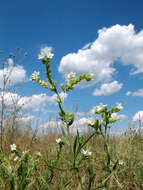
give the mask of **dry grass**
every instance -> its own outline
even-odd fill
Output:
[[[134,134],[126,136],[127,137],[123,136],[119,138],[110,138],[110,151],[112,155],[112,159],[118,159],[123,161],[123,165],[119,165],[117,169],[116,175],[120,183],[124,184],[124,190],[139,190],[143,189],[143,180],[142,182],[143,176],[143,138],[142,134],[138,134],[134,133]],[[56,140],[58,137],[57,133],[50,135],[44,135],[39,137],[35,135],[31,135],[31,131],[25,130],[27,131],[21,133],[17,131],[12,142],[16,144],[19,150],[23,151],[24,150],[29,150],[32,154],[37,151],[39,151],[42,153],[42,157],[38,165],[39,170],[46,180],[50,178],[50,174],[45,165],[45,160],[54,160],[56,156],[56,152],[57,148]],[[93,188],[97,187],[96,186],[106,174],[105,171],[103,172],[104,163],[106,158],[105,156],[103,142],[99,136],[95,138],[91,139],[86,148],[92,151],[92,157],[84,163],[83,167],[81,170],[82,181],[86,184],[88,179],[88,175],[87,171],[89,166],[91,166],[96,174],[95,179],[93,184]],[[78,177],[72,177],[72,171],[60,172],[57,170],[55,170],[51,184],[49,186],[51,190],[65,190],[69,189],[78,190],[79,188]],[[71,155],[68,146],[64,146],[62,151],[63,161],[61,158],[59,165],[60,168],[64,168],[66,167],[64,159],[70,160]],[[9,146],[11,143],[10,134],[6,134],[5,139],[4,152],[8,155],[9,151]],[[115,179],[111,176],[110,183],[110,189],[116,190],[121,189],[119,185]],[[66,187],[64,186],[70,179],[70,185]],[[88,134],[83,137],[86,138],[88,137]],[[38,187],[35,188],[38,189]]]

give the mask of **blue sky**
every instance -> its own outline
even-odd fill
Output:
[[[79,119],[86,117],[83,112],[90,112],[93,107],[101,103],[109,105],[109,108],[119,102],[123,104],[124,108],[121,112],[123,121],[117,124],[118,126],[117,130],[126,129],[130,120],[137,120],[139,112],[141,118],[143,118],[143,88],[142,82],[143,78],[143,26],[142,22],[143,14],[142,10],[143,6],[143,1],[125,0],[127,1],[103,0],[35,0],[15,1],[1,0],[0,5],[1,9],[0,14],[0,21],[1,25],[0,36],[0,49],[5,52],[0,56],[7,58],[10,52],[15,53],[17,48],[21,48],[20,58],[23,58],[24,52],[28,52],[28,56],[23,59],[14,70],[13,79],[15,79],[14,85],[20,85],[20,98],[27,99],[35,105],[29,105],[25,108],[25,112],[34,117],[39,115],[46,120],[50,115],[54,116],[57,109],[53,102],[53,94],[33,83],[28,81],[21,83],[24,78],[29,78],[33,71],[40,71],[41,78],[44,78],[44,67],[37,58],[37,54],[47,45],[53,48],[54,57],[51,62],[51,66],[53,71],[53,77],[60,83],[62,83],[65,75],[69,72],[73,71],[79,74],[92,71],[96,74],[94,83],[88,87],[80,88],[75,88],[74,92],[69,94],[66,100],[66,106],[71,111],[74,104],[78,107]]]

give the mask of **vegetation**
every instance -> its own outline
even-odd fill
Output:
[[[61,149],[60,155],[60,159],[58,161],[58,151],[60,151],[60,146],[55,140],[60,138],[63,141],[64,138],[55,134],[38,137],[32,139],[31,135],[31,131],[23,133],[21,131],[17,131],[16,140],[13,142],[17,145],[16,150],[11,151],[10,144],[10,140],[5,143],[3,154],[1,151],[0,160],[0,189],[4,190],[7,189],[45,189],[76,190],[80,189],[79,180],[72,170],[64,170],[67,166],[69,161],[71,161],[72,155],[68,145],[63,145]],[[143,187],[142,179],[143,171],[143,148],[142,144],[143,142],[143,138],[142,134],[138,134],[134,132],[124,136],[118,138],[112,137],[109,140],[109,150],[111,158],[114,160],[118,159],[119,161],[114,174],[109,177],[108,183],[108,189],[114,190],[123,189],[127,190],[142,189]],[[92,138],[84,148],[85,150],[88,149],[92,154],[81,163],[80,173],[81,179],[85,189],[88,189],[89,181],[93,174],[94,179],[92,182],[91,189],[95,189],[100,182],[107,177],[107,171],[105,166],[106,160],[106,155],[104,149],[104,142],[102,138],[97,136]],[[82,137],[83,142],[89,138],[90,134],[87,134]],[[50,167],[56,164],[58,167]],[[99,189],[107,189],[104,186]],[[72,137],[73,139],[76,137]]]
[[[34,72],[31,77],[31,80],[36,82],[40,85],[56,94],[57,99],[56,99],[59,109],[59,115],[61,122],[61,134],[50,134],[39,136],[30,130],[21,131],[19,127],[13,127],[12,130],[4,126],[4,109],[2,106],[1,129],[1,140],[0,163],[0,189],[17,190],[82,190],[111,189],[115,190],[122,189],[143,189],[142,177],[143,173],[142,168],[143,162],[143,153],[142,142],[143,138],[141,133],[129,132],[127,135],[116,138],[109,135],[109,130],[116,121],[119,120],[117,113],[123,108],[121,104],[117,102],[116,106],[109,109],[107,105],[94,106],[94,111],[95,115],[100,117],[92,118],[88,118],[86,124],[91,130],[82,136],[78,131],[74,136],[71,132],[72,125],[74,121],[74,113],[70,113],[65,109],[64,99],[59,91],[59,88],[64,94],[74,89],[75,86],[83,80],[90,81],[94,77],[92,73],[80,75],[79,77],[75,77],[75,73],[69,73],[66,83],[57,88],[57,82],[52,79],[52,72],[50,66],[50,62],[53,55],[51,52],[47,51],[38,55],[45,67],[47,81],[40,80],[39,72]]]

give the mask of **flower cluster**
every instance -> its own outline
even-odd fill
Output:
[[[117,121],[121,119],[120,118],[117,114],[118,113],[112,113],[111,115],[110,122],[112,123]]]
[[[17,160],[18,162],[19,157],[17,155],[13,160],[16,162]]]
[[[113,119],[119,120],[120,119],[118,115],[116,113],[112,113],[111,116],[112,120]]]
[[[16,146],[17,145],[14,144],[10,145],[11,151],[16,151]]]
[[[105,108],[107,107],[107,103],[106,105],[100,104],[99,106],[95,106],[94,108],[94,112],[97,113],[101,111]]]
[[[87,119],[86,122],[87,125],[94,125],[95,123],[95,119],[91,117]]]
[[[124,108],[123,107],[121,103],[116,103],[116,108],[120,110]]]
[[[59,144],[60,144],[62,140],[60,139],[62,138],[58,138],[57,140],[56,138],[56,143]]]
[[[76,74],[75,72],[70,72],[67,76],[67,80],[70,80],[75,78]]]
[[[123,160],[119,160],[118,164],[119,162],[119,165],[124,165],[124,164]]]
[[[41,157],[42,156],[41,152],[35,152],[35,154],[36,156]]]
[[[29,150],[26,150],[21,153],[24,155],[26,154],[29,153]]]
[[[41,51],[40,55],[39,53],[38,55],[38,59],[49,58],[50,59],[55,55],[49,51],[51,50],[47,50],[45,53],[45,51]]]
[[[92,152],[87,151],[89,150],[84,150],[83,148],[82,153],[84,156],[91,156],[92,154]]]
[[[94,78],[94,73],[89,73],[89,76],[92,81]]]
[[[31,80],[35,80],[39,78],[39,74],[41,73],[35,71],[34,72],[31,76],[30,78]]]

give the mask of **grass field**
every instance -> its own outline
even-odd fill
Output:
[[[56,133],[51,135],[44,135],[40,137],[32,135],[31,131],[26,130],[24,134],[24,132],[21,133],[18,128],[13,137],[13,141],[11,141],[10,134],[6,134],[5,138],[5,142],[3,151],[6,159],[8,160],[6,164],[11,166],[13,171],[6,173],[6,169],[2,161],[2,157],[1,156],[0,175],[0,189],[4,190],[7,189],[33,189],[68,190],[77,190],[81,189],[79,182],[79,177],[74,170],[64,170],[64,168],[70,167],[70,161],[72,157],[71,151],[68,145],[63,146],[59,160],[57,161],[57,157],[58,143],[56,143],[56,139],[61,138]],[[143,178],[143,138],[142,134],[138,134],[130,131],[125,137],[125,135],[118,138],[111,137],[109,141],[109,151],[111,155],[111,159],[113,160],[119,159],[119,163],[117,167],[113,176],[111,175],[108,181],[108,188],[102,186],[100,189],[111,189],[119,190],[117,189],[134,190],[143,189],[143,184],[142,180]],[[83,189],[87,190],[89,182],[89,172],[95,173],[94,179],[92,182],[90,189],[95,189],[97,185],[105,177],[107,172],[105,166],[106,159],[106,155],[104,149],[104,143],[101,137],[99,135],[98,137],[94,136],[84,148],[90,150],[93,154],[81,164],[80,170],[80,174],[83,185]],[[27,184],[32,184],[28,187],[17,186],[16,178],[21,181],[21,177],[17,177],[22,175],[26,170],[26,166],[20,169],[19,161],[14,161],[14,158],[18,153],[10,153],[10,147],[11,143],[16,144],[17,148],[16,147],[17,152],[22,155],[22,151],[28,151],[27,155],[34,155],[37,151],[41,153],[41,155],[35,165],[31,166],[32,164],[31,158],[27,156],[23,162],[30,168],[34,166],[34,167],[29,174],[25,174],[24,183]],[[55,163],[53,162],[58,162],[55,168],[49,167]],[[90,134],[85,134],[87,135],[83,135],[83,139],[87,139]],[[12,154],[16,154],[15,156],[12,156]],[[56,167],[61,169],[56,169]],[[75,138],[74,136],[71,138]]]

